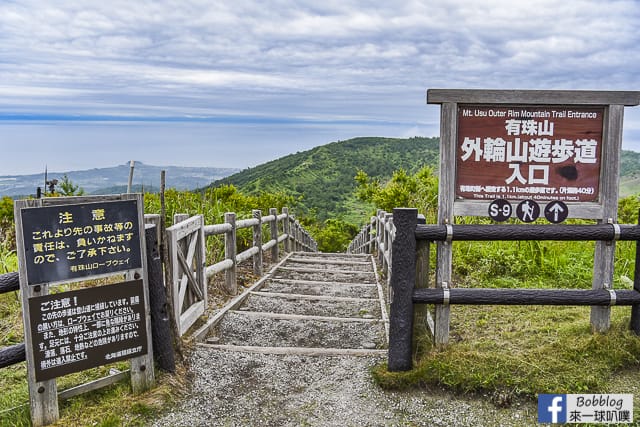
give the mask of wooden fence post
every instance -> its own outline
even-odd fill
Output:
[[[393,212],[394,225],[396,230],[392,245],[392,254],[391,283],[392,295],[390,307],[390,318],[388,371],[404,371],[412,369],[412,345],[413,323],[414,318],[412,296],[415,285],[416,265],[416,242],[415,233],[417,222],[417,209],[396,208]]]
[[[234,296],[237,292],[237,284],[236,275],[237,271],[236,254],[237,250],[236,245],[236,214],[232,212],[227,212],[225,215],[225,223],[231,224],[231,230],[225,234],[225,258],[232,261],[233,266],[225,271],[225,285],[227,292]]]
[[[253,246],[259,249],[253,257],[253,271],[256,276],[262,276],[263,272],[262,244],[262,214],[261,210],[253,210],[252,212],[253,218],[258,220],[258,224],[253,226]]]
[[[640,239],[636,243],[636,256],[635,260],[634,281],[634,290],[640,293]],[[631,311],[630,327],[636,335],[640,335],[640,305],[633,305]],[[638,225],[640,225],[640,209],[638,215]]]
[[[429,240],[419,240],[416,244],[416,280],[415,289],[429,288],[429,266],[430,244]],[[416,350],[417,337],[429,333],[433,334],[433,320],[427,304],[418,304],[414,309],[414,327],[413,332],[414,342],[413,349]],[[423,215],[418,215],[417,224],[423,224],[427,223]]]
[[[377,245],[378,251],[378,261],[381,266],[383,262],[384,252],[384,228],[383,219],[384,211],[378,208],[377,215],[377,234],[376,238],[378,243]]]
[[[278,213],[276,208],[269,208],[269,215],[274,215],[274,220],[270,224],[270,236],[272,240],[275,240],[275,245],[271,248],[271,252],[272,262],[277,262],[279,258],[278,237],[278,221],[277,219]]]
[[[283,232],[288,236],[284,241],[284,252],[288,253],[292,252],[291,247],[291,229],[289,213],[288,207],[283,207],[282,212],[285,216],[283,223]]]
[[[159,368],[167,372],[175,373],[175,358],[173,346],[172,328],[170,323],[169,308],[163,277],[163,273],[157,238],[156,225],[146,225],[145,230],[147,263],[149,283],[149,298],[151,318],[151,325],[152,339],[155,359]]]
[[[369,254],[373,254],[376,246],[375,241],[376,216],[372,216],[370,220],[369,229],[368,240],[369,238],[369,247],[368,252]]]

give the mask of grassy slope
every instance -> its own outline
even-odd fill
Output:
[[[354,177],[358,170],[362,169],[370,176],[379,179],[383,182],[391,177],[393,171],[402,168],[412,173],[425,165],[429,165],[437,169],[439,164],[439,139],[418,137],[406,139],[369,137],[363,137],[330,143],[307,151],[295,153],[240,172],[213,183],[212,187],[222,184],[233,184],[243,192],[254,193],[261,191],[282,191],[293,195],[301,201],[301,208],[308,213],[314,209],[320,221],[333,216],[338,216],[352,223],[360,224],[369,212],[369,207],[356,200],[353,194],[356,185]],[[621,162],[621,178],[620,191],[622,197],[640,192],[640,153],[623,150]]]
[[[214,187],[221,184],[233,184],[243,191],[254,193],[261,191],[282,191],[290,193],[301,200],[301,207],[308,212],[315,210],[319,219],[323,220],[336,215],[353,222],[360,223],[367,212],[367,207],[354,199],[353,194],[356,184],[354,178],[358,170],[363,170],[369,175],[384,180],[390,177],[395,169],[403,168],[410,172],[414,172],[424,165],[436,165],[438,161],[438,138],[415,138],[406,139],[384,138],[358,138],[330,143],[304,152],[295,153],[241,172],[214,183]]]

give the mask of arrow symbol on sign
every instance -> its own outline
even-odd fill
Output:
[[[548,210],[553,213],[555,222],[558,222],[559,216],[560,213],[564,212],[564,208],[558,203],[555,203],[549,207]]]

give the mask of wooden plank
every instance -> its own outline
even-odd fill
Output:
[[[326,281],[299,280],[295,279],[273,278],[273,282],[280,282],[290,284],[313,285],[339,285],[358,286],[371,287],[378,285],[375,283],[362,282],[358,283],[348,282]]]
[[[388,351],[384,349],[348,348],[329,348],[307,347],[261,347],[245,345],[211,344],[205,343],[198,343],[198,346],[208,348],[214,350],[233,351],[243,353],[272,354],[308,356],[363,356],[386,355]]]
[[[198,319],[205,311],[206,307],[203,301],[199,301],[189,307],[181,314],[180,321],[180,336],[184,335],[189,329]]]
[[[616,290],[613,294],[604,289],[520,289],[498,288],[450,288],[449,293],[449,304],[470,305],[559,305],[578,306],[591,305],[608,307],[614,305],[624,306],[640,304],[640,293],[634,290]],[[443,304],[444,293],[442,289],[417,289],[412,292],[414,303],[433,304]]]
[[[252,295],[262,297],[276,298],[280,298],[294,300],[306,300],[346,302],[377,302],[379,299],[367,298],[345,297],[322,295],[291,294],[293,293],[277,293],[271,292],[258,291],[254,292],[251,292]]]
[[[376,285],[381,311],[381,317],[385,327],[385,331],[387,342],[389,341],[389,319],[386,307],[387,303],[384,296],[384,292],[381,284],[379,280],[376,280]],[[373,255],[367,255],[370,259],[374,272],[375,277],[378,278],[379,276],[376,263]]]
[[[10,346],[0,348],[0,369],[19,363],[26,360],[25,343],[20,343]]]
[[[17,272],[9,272],[11,273],[1,274],[0,277],[0,294],[19,290],[20,286],[19,273]]]
[[[266,251],[277,245],[277,241],[273,239],[262,245],[262,251]]]
[[[260,251],[261,250],[254,246],[253,246],[248,249],[240,253],[236,256],[236,263],[241,263],[251,258],[255,255],[260,252]]]
[[[440,167],[438,214],[438,224],[454,224],[454,219],[455,167],[455,161],[457,134],[457,103],[447,102],[441,106],[441,132]],[[436,245],[436,287],[441,288],[451,283],[452,267],[452,248],[450,243],[439,241]],[[447,345],[449,338],[450,310],[448,306],[440,305],[436,307],[435,320],[436,333],[434,339],[437,346]]]
[[[368,319],[357,317],[336,317],[326,316],[304,315],[278,313],[249,311],[235,311],[229,311],[234,314],[255,317],[259,317],[283,320],[312,320],[319,321],[342,322],[378,323],[382,321],[379,319]]]
[[[147,339],[147,354],[130,359],[131,379],[131,386],[134,394],[138,394],[150,389],[155,385],[155,375],[153,355],[153,348],[151,322],[151,309],[148,290],[149,284],[144,227],[144,203],[142,194],[136,193],[134,194],[122,194],[122,200],[136,200],[138,208],[138,223],[141,228],[139,236],[141,250],[142,266],[136,274],[143,279],[143,298],[146,309],[145,318],[145,324]]]
[[[603,134],[602,167],[601,187],[600,191],[603,208],[603,216],[599,222],[617,221],[618,208],[618,193],[620,158],[621,152],[624,108],[620,105],[613,105],[605,110],[605,120]],[[595,249],[592,288],[599,289],[613,287],[615,247],[615,243],[597,242]],[[592,307],[590,316],[592,331],[601,333],[608,331],[610,324],[610,307]]]
[[[295,355],[314,356],[361,356],[386,355],[389,350],[383,349],[348,349],[326,348],[298,347],[269,347],[247,346],[226,345],[202,343],[198,343],[198,346],[216,350],[235,352],[255,353],[260,354]]]
[[[276,208],[270,208],[269,210],[270,216],[272,216],[276,219],[272,222],[271,222],[269,227],[270,233],[270,240],[274,241],[277,243],[271,247],[271,259],[276,262],[279,258],[278,236],[279,230],[277,218],[278,214]]]
[[[229,294],[234,295],[237,293],[237,268],[235,260],[237,252],[236,231],[236,214],[232,212],[227,212],[225,215],[225,222],[231,226],[231,231],[225,234],[225,259],[232,261],[233,265],[229,268],[225,270],[225,286],[226,290]]]
[[[62,400],[68,399],[76,396],[100,389],[111,385],[126,379],[130,378],[130,370],[126,370],[117,373],[76,386],[62,391],[58,393],[58,398]]]
[[[288,271],[304,273],[323,273],[342,274],[365,275],[371,275],[374,273],[370,271],[346,270],[331,269],[315,268],[310,268],[288,267],[282,267],[278,269],[281,271]]]
[[[194,216],[171,226],[166,230],[168,231],[170,230],[176,234],[177,240],[181,240],[197,231],[202,225],[202,221],[201,216]]]
[[[492,104],[497,103],[537,105],[535,104],[558,105],[610,105],[615,104],[619,105],[634,106],[640,104],[640,92],[636,91],[587,91],[565,90],[482,90],[460,89],[428,89],[427,94],[427,104],[463,103],[467,104],[484,103]]]
[[[204,226],[204,232],[205,236],[224,234],[229,232],[232,230],[232,226],[230,224],[224,223],[223,224],[207,225]]]
[[[252,218],[248,219],[238,220],[236,223],[236,229],[240,229],[252,227],[259,224],[259,221],[255,218]]]
[[[205,274],[207,278],[209,278],[214,275],[221,272],[225,271],[228,269],[233,268],[234,263],[231,259],[226,259],[210,266],[205,267]]]
[[[17,253],[19,261],[19,276],[21,295],[22,311],[27,369],[27,379],[29,391],[29,400],[32,425],[41,426],[56,422],[59,418],[57,391],[57,384],[55,379],[39,382],[35,378],[33,346],[33,339],[31,334],[30,321],[29,299],[33,297],[49,295],[49,286],[45,284],[34,286],[28,286],[22,219],[20,212],[22,208],[42,206],[45,199],[36,200],[19,200],[14,203],[14,215],[16,226],[16,237]]]
[[[343,265],[355,265],[370,266],[372,262],[368,261],[347,261],[319,259],[311,259],[296,257],[294,257],[289,260],[291,262],[313,264],[321,264],[326,265],[324,264]]]
[[[204,297],[200,288],[200,284],[198,283],[194,273],[198,273],[192,271],[190,266],[182,253],[179,250],[177,254],[180,266],[182,267],[183,273],[183,278],[186,277],[188,285],[193,293],[195,293],[198,299],[202,300]],[[196,241],[195,237],[193,241]]]

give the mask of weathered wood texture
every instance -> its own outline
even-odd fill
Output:
[[[57,392],[57,383],[55,379],[39,382],[35,378],[33,343],[30,327],[24,327],[25,345],[25,357],[27,364],[27,379],[29,391],[29,400],[32,425],[37,427],[54,423],[59,419]],[[43,199],[35,200],[19,200],[14,203],[14,216],[16,224],[16,243],[19,262],[19,269],[23,325],[30,325],[29,299],[35,297],[49,294],[49,286],[45,284],[36,286],[28,286],[27,279],[26,263],[21,211],[22,208],[37,207],[43,206]],[[114,201],[118,199],[114,195]]]
[[[605,306],[618,305],[633,305],[640,304],[640,292],[633,290],[622,290],[610,291],[603,289],[594,290],[556,289],[487,289],[465,288],[453,288],[448,290],[449,298],[448,303],[460,305],[570,305],[574,306],[587,305]],[[413,293],[413,303],[444,304],[444,290],[440,289],[415,289]]]
[[[4,274],[0,275],[0,294],[19,290],[20,286],[19,277],[19,272],[11,272]]]
[[[414,234],[417,221],[417,209],[394,209],[394,223],[396,230],[396,235],[392,242],[393,252],[392,262],[391,285],[393,293],[390,305],[390,327],[388,367],[389,371],[405,371],[412,369],[412,345],[413,323],[414,318],[412,295],[415,282],[416,266],[416,240]]]
[[[459,89],[428,89],[427,94],[427,104],[458,103],[472,104],[479,103],[501,103],[534,105],[538,104],[587,105],[617,105],[634,106],[640,104],[640,92],[636,91],[585,91],[531,90],[481,90]]]
[[[441,107],[441,121],[440,126],[441,130],[440,169],[438,204],[438,213],[437,224],[442,225],[452,225],[454,221],[455,168],[457,136],[457,104],[450,102],[444,102]],[[436,288],[447,287],[451,283],[452,269],[452,247],[450,242],[440,241],[436,244]],[[447,345],[449,338],[450,310],[449,306],[440,305],[436,306],[434,323],[435,331],[435,342],[437,346]]]
[[[516,224],[508,225],[498,224],[476,225],[454,225],[450,225],[451,241],[487,241],[500,240],[507,241],[530,240],[579,241],[602,241],[625,240],[640,240],[640,225],[621,225],[605,224],[583,225],[541,225]],[[443,241],[447,240],[447,225],[417,225],[415,235],[418,240]],[[619,229],[619,236],[617,236],[617,229]]]
[[[20,343],[11,346],[5,347],[0,349],[0,369],[9,366],[22,362],[26,360],[25,347],[25,343]]]
[[[156,225],[149,226],[145,229],[147,261],[149,280],[149,294],[151,318],[151,329],[155,360],[159,368],[167,372],[175,373],[175,357],[174,353],[172,331],[163,276],[162,264],[160,256],[156,230]]]
[[[605,111],[605,117],[603,133],[602,165],[600,191],[603,210],[602,217],[598,219],[603,223],[617,219],[618,202],[619,172],[622,140],[622,131],[624,107],[620,105],[610,105]],[[611,287],[613,283],[615,250],[615,244],[607,244],[603,242],[597,242],[595,247],[592,288],[601,289]],[[608,331],[610,324],[610,309],[606,307],[591,307],[591,327],[594,332],[602,333]]]

